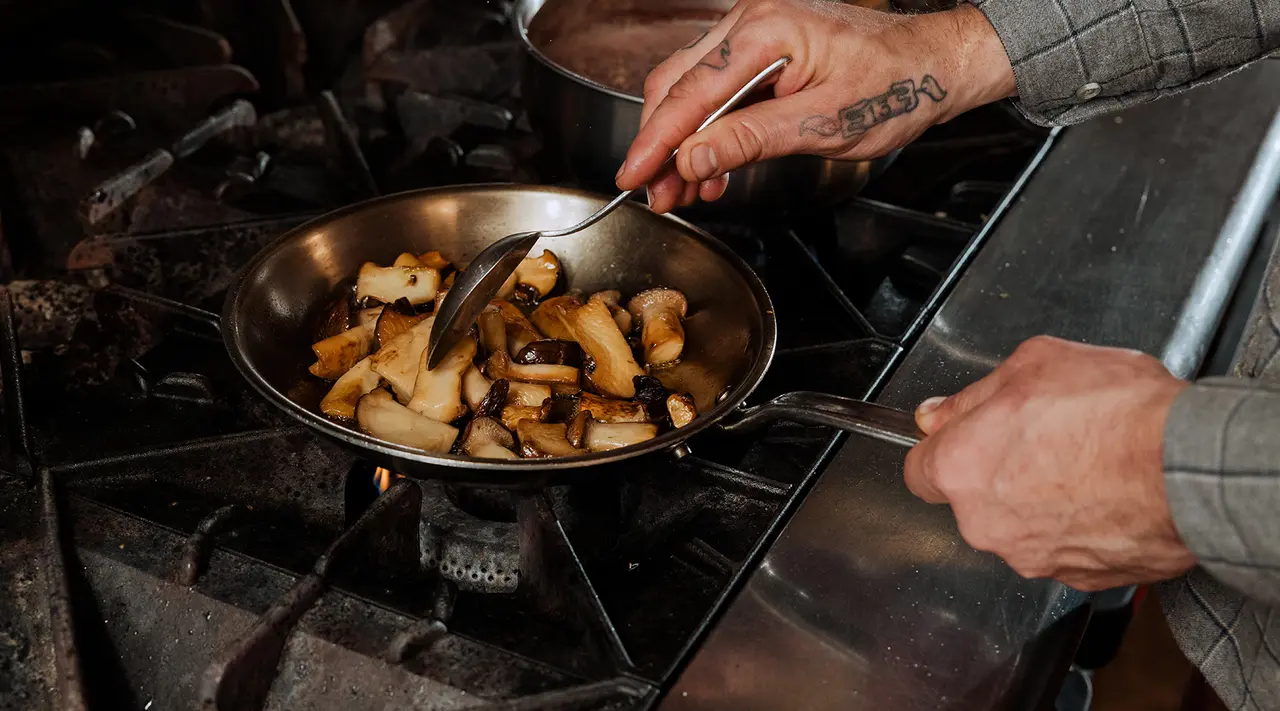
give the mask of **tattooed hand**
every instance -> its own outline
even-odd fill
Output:
[[[741,0],[713,29],[657,67],[646,80],[641,129],[616,180],[622,190],[648,185],[651,208],[661,213],[700,198],[714,201],[725,191],[729,171],[753,161],[800,153],[847,159],[867,159],[883,155],[910,142],[932,124],[946,121],[971,108],[1015,94],[1012,69],[1000,41],[985,17],[968,3],[944,12],[908,16],[885,13],[823,0]],[[773,97],[732,112],[694,136],[693,131],[712,112],[761,70],[783,55],[793,59],[773,80]],[[661,168],[667,157],[678,146],[680,151],[673,168]]]

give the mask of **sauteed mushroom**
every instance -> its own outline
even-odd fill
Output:
[[[433,317],[428,317],[380,348],[372,357],[372,369],[389,382],[397,398],[403,402],[409,401],[412,397],[422,355],[428,344]]]
[[[694,402],[690,396],[683,394],[673,394],[667,397],[666,404],[667,410],[672,423],[677,429],[686,426],[696,418],[697,414]]]
[[[588,301],[597,301],[604,304],[609,310],[623,335],[631,333],[633,326],[633,320],[631,314],[621,306],[622,293],[617,290],[606,290],[591,295]]]
[[[494,304],[490,304],[485,307],[477,318],[477,324],[481,344],[487,353],[506,352],[507,346],[506,322],[499,307]]]
[[[582,306],[583,302],[575,295],[565,295],[552,298],[543,302],[531,313],[530,318],[534,326],[549,338],[577,342],[576,338],[571,329],[568,318],[568,314]]]
[[[463,436],[461,447],[463,453],[473,457],[493,459],[514,459],[518,457],[514,450],[516,443],[515,436],[495,420],[489,417],[476,417],[470,421]]]
[[[566,438],[572,446],[579,448],[583,446],[583,441],[586,425],[592,414],[588,411],[580,411],[570,419],[566,426]]]
[[[406,332],[419,322],[426,318],[426,314],[416,314],[407,299],[401,298],[393,303],[385,305],[381,310],[376,322],[375,331],[375,340],[379,347],[389,343],[401,334]]]
[[[656,377],[645,375],[636,377],[633,381],[636,391],[636,400],[643,403],[651,419],[660,419],[666,414],[669,391]]]
[[[419,267],[380,267],[370,261],[362,266],[357,279],[356,295],[357,300],[372,299],[385,303],[390,303],[405,297],[411,305],[425,304],[433,300],[440,284],[440,272],[434,269]]]
[[[551,399],[549,398],[539,406],[512,404],[508,405],[502,409],[500,416],[503,425],[509,429],[513,430],[517,429],[517,425],[523,420],[527,420],[537,423],[544,423],[549,417],[551,406]]]
[[[349,370],[368,354],[373,344],[374,336],[373,328],[366,326],[357,326],[341,333],[313,344],[312,348],[317,360],[309,369],[312,374],[322,379],[333,380],[338,378]]]
[[[477,351],[475,338],[467,337],[454,346],[434,369],[427,369],[427,353],[425,347],[421,355],[412,397],[407,406],[412,410],[439,422],[451,422],[468,413],[468,407],[462,401],[462,376],[471,366]]]
[[[518,352],[531,342],[542,339],[543,336],[516,306],[504,300],[496,300],[490,303],[497,307],[506,325],[507,347],[509,352]]]
[[[392,267],[407,268],[420,268],[424,266],[415,255],[406,252],[399,255],[393,263]]]
[[[651,366],[663,366],[679,360],[684,346],[684,330],[681,321],[687,313],[687,300],[681,292],[673,289],[657,288],[644,291],[632,297],[628,304],[628,311],[640,324],[646,363]]]
[[[374,326],[380,317],[384,308],[383,304],[378,306],[362,309],[356,312],[356,320],[358,325],[367,325]]]
[[[641,443],[658,436],[658,425],[650,423],[607,423],[592,419],[587,419],[582,442],[588,450],[594,452],[608,451]]]
[[[465,372],[463,378],[463,398],[474,413],[478,412],[484,400],[490,392],[493,384],[475,365],[471,365]]]
[[[583,453],[581,449],[573,447],[566,438],[566,425],[562,423],[539,423],[529,419],[523,419],[517,425],[517,436],[520,442],[522,456],[530,458],[540,458],[566,456]]]
[[[526,383],[511,381],[508,399],[508,404],[540,406],[546,400],[552,397],[552,390],[550,386],[543,384]]]
[[[647,422],[649,418],[644,404],[634,400],[621,400],[601,397],[584,391],[577,401],[574,411],[575,416],[588,412],[592,418],[609,423],[634,423]]]
[[[371,356],[363,359],[336,380],[333,386],[321,401],[320,408],[323,413],[332,417],[349,420],[354,418],[357,403],[361,397],[378,387],[382,378],[371,370]]]
[[[531,294],[533,300],[541,299],[551,292],[558,280],[561,270],[561,266],[557,257],[551,251],[545,250],[539,257],[528,257],[522,260],[515,270],[518,294],[521,287],[526,287]]]
[[[509,396],[510,386],[509,380],[498,380],[493,382],[488,392],[474,409],[477,417],[491,417],[500,416]]]
[[[420,415],[399,404],[388,391],[379,389],[362,397],[356,407],[356,420],[362,429],[377,438],[434,453],[447,453],[458,435],[458,430],[454,427]]]
[[[495,379],[500,378],[529,383],[556,384],[577,386],[579,382],[580,369],[565,365],[549,364],[524,365],[512,363],[510,357],[505,350],[498,350],[491,355],[486,363],[486,375]]]
[[[329,302],[316,319],[314,328],[312,329],[314,341],[319,342],[344,332],[352,327],[353,315],[350,292],[340,289],[338,294]]]
[[[448,260],[444,258],[440,252],[436,250],[432,250],[419,255],[417,259],[421,266],[438,270],[443,271],[452,267],[452,265]]]
[[[595,389],[605,394],[628,399],[635,395],[634,376],[644,374],[633,356],[624,336],[610,315],[606,306],[599,302],[588,302],[567,315],[572,332],[582,349],[594,361],[594,369],[590,371],[589,379]]]
[[[530,343],[513,356],[513,362],[517,364],[532,365],[552,364],[557,365],[565,365],[577,368],[581,366],[583,361],[581,348],[575,342],[555,339],[542,339]]]

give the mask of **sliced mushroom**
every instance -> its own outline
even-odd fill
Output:
[[[431,250],[420,255],[416,258],[422,266],[443,271],[452,267],[452,265],[438,250]]]
[[[488,392],[474,409],[476,417],[491,417],[500,416],[509,396],[510,382],[506,380],[495,380]]]
[[[527,419],[518,422],[516,431],[520,444],[522,456],[528,458],[542,458],[566,456],[583,453],[584,450],[572,446],[566,438],[566,425],[562,423],[540,423]]]
[[[517,364],[529,365],[542,364],[567,365],[577,368],[583,365],[582,351],[579,345],[572,341],[553,339],[544,339],[531,342],[517,352],[513,357],[513,362]]]
[[[486,375],[491,378],[499,378],[528,383],[555,384],[577,386],[579,382],[580,370],[570,366],[550,364],[528,365],[514,364],[505,350],[494,351],[486,363]]]
[[[313,344],[312,349],[318,360],[308,368],[312,374],[322,379],[331,380],[339,378],[369,354],[374,340],[374,329],[368,326],[357,326],[341,333]]]
[[[490,303],[498,308],[506,324],[507,342],[508,351],[512,353],[518,352],[531,342],[545,338],[515,305],[500,299]]]
[[[588,450],[594,452],[608,451],[641,443],[658,436],[658,425],[649,423],[607,423],[591,419],[586,422],[583,443]]]
[[[666,408],[673,425],[677,428],[684,427],[693,421],[697,415],[695,404],[689,395],[672,393],[666,400]]]
[[[468,413],[468,406],[462,402],[463,375],[471,366],[477,351],[476,339],[468,336],[464,338],[449,351],[435,369],[427,369],[427,349],[423,349],[411,400],[406,404],[411,410],[439,422],[450,422]]]
[[[517,284],[517,275],[513,272],[507,279],[499,289],[496,295],[499,300],[507,300],[514,296]]]
[[[491,459],[514,459],[518,457],[514,451],[516,444],[515,437],[497,421],[489,417],[476,417],[471,420],[464,433],[461,443],[461,451],[470,456]]]
[[[420,415],[397,403],[389,392],[378,389],[362,397],[356,407],[356,421],[364,431],[380,439],[434,453],[445,453],[450,451],[459,431],[454,427]]]
[[[446,276],[440,286],[441,289],[448,289],[452,287],[455,281],[458,271],[452,271]]]
[[[620,400],[601,397],[584,391],[578,398],[574,411],[574,417],[588,412],[592,418],[609,423],[641,423],[649,421],[649,416],[644,405],[634,400]]]
[[[507,343],[506,322],[499,307],[494,304],[490,304],[484,308],[478,317],[477,322],[481,344],[488,354],[507,351]]]
[[[547,337],[555,339],[577,342],[577,338],[572,331],[571,324],[568,318],[569,314],[584,306],[581,299],[573,295],[564,295],[543,301],[530,315],[533,325]]]
[[[433,317],[427,317],[380,348],[372,357],[372,369],[388,381],[398,399],[403,402],[408,402],[412,397],[422,355],[428,344]]]
[[[579,382],[574,384],[551,384],[551,392],[554,397],[561,398],[567,398],[575,396],[583,391]]]
[[[427,315],[415,313],[407,299],[402,298],[383,307],[377,320],[375,330],[375,340],[380,347],[389,343],[401,334],[405,333],[418,323],[425,319]]]
[[[400,267],[380,267],[368,261],[361,268],[357,279],[356,296],[358,301],[369,298],[385,303],[390,303],[404,297],[412,304],[416,305],[431,302],[434,298],[440,284],[440,272],[436,269]]]
[[[399,255],[393,263],[393,267],[408,268],[420,268],[424,266],[417,257],[410,253],[405,252]]]
[[[375,325],[384,308],[383,304],[378,306],[362,309],[356,312],[356,320],[358,325]]]
[[[631,315],[621,304],[621,292],[617,290],[608,290],[592,294],[588,301],[598,301],[607,307],[622,333],[629,334],[633,327],[633,320]]]
[[[349,420],[354,418],[356,406],[360,398],[377,388],[382,378],[371,370],[371,357],[365,357],[336,380],[333,386],[320,402],[320,408],[323,413],[332,417]]]
[[[594,369],[590,371],[590,382],[600,393],[628,399],[635,395],[634,376],[644,374],[633,356],[625,337],[619,329],[603,303],[588,303],[568,313],[567,318],[575,339],[594,363]]]
[[[511,381],[509,387],[508,404],[540,406],[545,401],[552,397],[552,391],[550,386],[543,384],[535,384]]]
[[[542,405],[538,406],[510,404],[504,407],[499,415],[504,426],[511,430],[516,430],[519,422],[523,420],[528,420],[539,423],[545,422],[549,418],[552,400],[548,399]]]
[[[541,299],[551,292],[558,280],[561,270],[560,260],[549,250],[544,250],[540,256],[524,258],[516,269],[517,293],[521,292],[520,287],[526,287],[529,296],[534,300]]]
[[[475,365],[471,365],[463,375],[463,397],[473,412],[478,412],[483,402],[491,390],[493,384]]]
[[[433,300],[433,307],[432,305],[433,312],[438,312],[442,304],[448,293],[448,288],[441,287],[437,292]]]
[[[313,342],[319,342],[349,330],[353,325],[353,311],[351,303],[351,293],[349,289],[340,289],[338,294],[330,301],[318,315],[313,322],[312,335]]]
[[[590,417],[590,412],[584,411],[580,411],[566,424],[566,438],[573,447],[582,447],[586,424]]]
[[[659,419],[667,414],[667,400],[670,392],[658,378],[647,375],[635,377],[633,381],[636,390],[635,399],[644,405],[651,419]]]
[[[662,366],[678,361],[683,350],[685,337],[682,320],[686,314],[688,305],[685,296],[677,290],[665,288],[656,288],[644,291],[632,297],[628,304],[628,311],[640,324],[646,363],[651,366]]]

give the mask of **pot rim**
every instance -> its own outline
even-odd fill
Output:
[[[625,93],[571,71],[549,58],[536,47],[528,35],[528,25],[547,0],[519,0],[510,10],[510,19],[527,52],[550,70],[587,88],[602,92],[617,99],[636,104],[643,105],[643,97]]]

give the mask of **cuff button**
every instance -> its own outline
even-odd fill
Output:
[[[1101,86],[1095,82],[1090,82],[1080,87],[1075,94],[1077,100],[1081,102],[1087,102],[1097,97],[1101,92]]]

